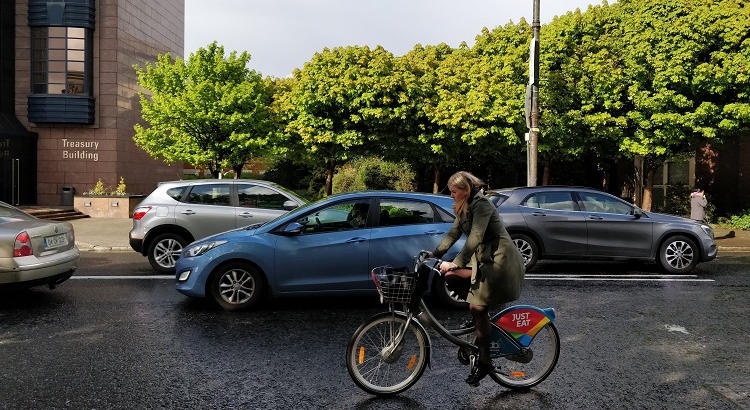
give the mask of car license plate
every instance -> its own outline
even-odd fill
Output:
[[[49,236],[44,238],[44,249],[50,249],[68,245],[67,234],[58,234],[60,235]]]

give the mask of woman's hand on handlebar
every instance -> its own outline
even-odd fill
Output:
[[[442,274],[446,274],[448,272],[458,269],[458,267],[455,263],[446,261],[443,261],[440,265],[440,271]]]
[[[434,258],[434,256],[433,252],[425,250],[423,250],[419,252],[419,256],[426,258]]]

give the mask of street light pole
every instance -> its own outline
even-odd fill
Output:
[[[537,186],[537,159],[539,124],[539,108],[538,103],[539,85],[539,51],[540,19],[539,14],[540,0],[534,0],[533,7],[533,18],[532,25],[533,37],[531,43],[529,89],[531,95],[530,102],[530,120],[528,144],[527,186]]]

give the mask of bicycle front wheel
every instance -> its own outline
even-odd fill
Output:
[[[559,355],[560,345],[558,332],[553,323],[549,323],[536,335],[527,350],[520,354],[492,358],[497,370],[490,373],[491,378],[501,385],[513,389],[524,389],[532,387],[543,381],[553,370],[556,365]]]
[[[401,313],[384,312],[373,317],[366,323],[359,327],[352,337],[347,348],[347,369],[354,382],[361,388],[369,393],[381,396],[393,395],[404,391],[413,385],[421,376],[426,366],[429,356],[428,337],[423,328],[412,321],[406,329],[406,316]],[[405,333],[400,343],[396,344],[397,337],[401,332]]]

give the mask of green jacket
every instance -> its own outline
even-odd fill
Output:
[[[453,225],[433,253],[438,258],[442,257],[453,244],[465,233],[467,238],[463,248],[452,261],[461,268],[472,267],[472,284],[468,300],[472,304],[487,306],[496,305],[518,299],[523,283],[524,270],[523,258],[507,232],[494,206],[478,192],[472,192],[473,196],[470,197],[467,211],[464,215],[456,218]]]

